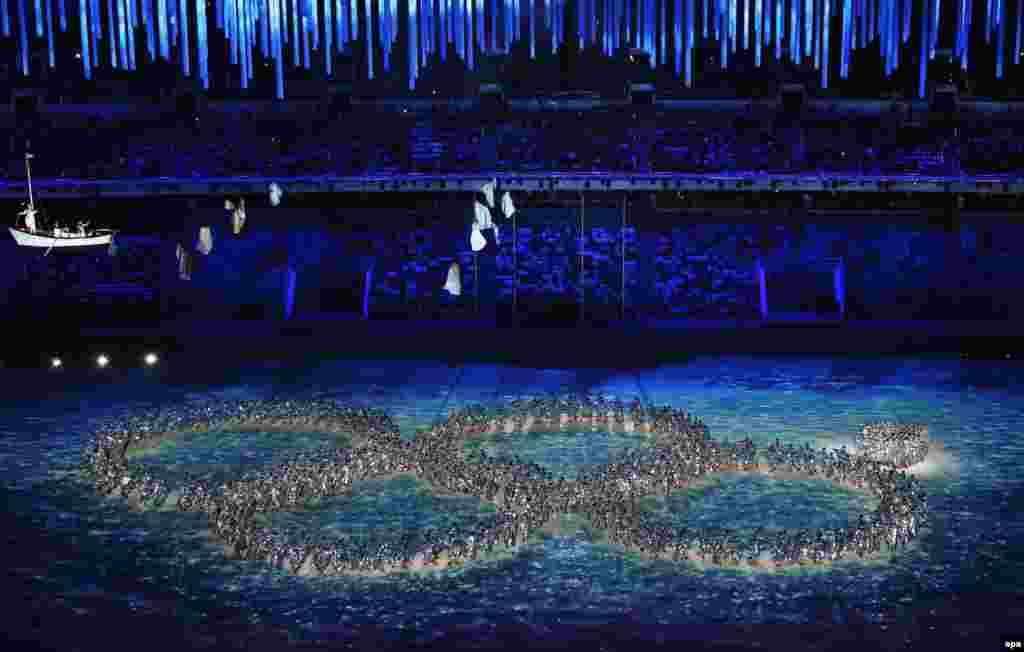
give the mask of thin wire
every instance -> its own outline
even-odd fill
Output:
[[[625,322],[625,310],[624,305],[626,281],[625,272],[625,253],[626,221],[627,199],[624,195],[623,202],[621,240],[621,282],[620,305],[620,321]]]
[[[585,218],[585,194],[581,193],[580,235],[579,249],[580,253],[580,271],[579,275],[580,297],[580,311],[579,318],[581,322],[585,319],[585,296],[584,273],[584,266],[585,244],[584,240]]]

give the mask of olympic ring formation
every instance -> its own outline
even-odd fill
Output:
[[[444,421],[405,442],[390,417],[378,410],[343,408],[328,400],[213,402],[186,413],[172,408],[105,423],[96,431],[90,460],[97,489],[103,494],[125,496],[140,505],[206,513],[213,532],[235,557],[263,561],[302,575],[388,572],[463,563],[497,547],[524,545],[531,534],[562,513],[582,513],[597,527],[608,531],[609,541],[649,555],[724,565],[778,566],[824,563],[906,546],[927,521],[927,497],[915,478],[896,468],[923,458],[928,445],[924,426],[868,425],[862,432],[863,452],[827,451],[776,443],[760,452],[749,438],[734,443],[713,441],[705,424],[679,410],[584,396],[517,400],[497,410],[476,406],[453,413]],[[878,511],[843,528],[772,532],[757,529],[750,540],[742,540],[735,532],[708,528],[670,528],[657,522],[637,504],[642,496],[682,489],[706,475],[728,471],[750,471],[819,477],[870,492],[879,499]],[[416,473],[444,491],[476,496],[497,506],[497,513],[469,529],[454,528],[402,533],[397,542],[368,543],[312,538],[298,542],[256,522],[256,514],[298,507],[309,501],[348,494],[359,480],[392,473]],[[200,479],[178,488],[167,487],[128,459],[129,450],[184,431],[272,429],[353,434],[353,448],[323,448],[213,488]],[[539,465],[466,451],[465,441],[491,433],[560,429],[574,424],[646,433],[653,445],[601,466],[584,469],[575,481],[557,478]]]

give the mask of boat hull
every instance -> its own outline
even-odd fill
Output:
[[[100,233],[87,236],[61,236],[57,237],[36,233],[32,233],[11,227],[8,227],[18,246],[46,248],[71,248],[110,245],[113,233]]]

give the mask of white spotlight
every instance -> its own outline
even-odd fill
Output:
[[[149,353],[144,356],[144,361],[147,366],[151,366],[155,365],[158,361],[158,356],[154,353]]]
[[[55,357],[51,359],[51,367],[54,368],[60,368],[62,365],[62,361],[59,357]]]
[[[105,368],[109,363],[109,359],[105,354],[100,354],[96,359],[97,365],[101,368]]]

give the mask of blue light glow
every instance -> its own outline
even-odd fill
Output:
[[[55,60],[53,34],[54,30],[53,29],[52,0],[46,0],[45,8],[46,18],[48,28],[46,32],[48,44],[48,62],[49,68],[53,69],[55,66]]]
[[[223,28],[231,63],[240,66],[243,88],[254,76],[253,50],[274,61],[276,96],[283,94],[284,45],[290,45],[292,65],[310,68],[315,53],[323,53],[327,76],[333,76],[333,56],[353,41],[356,56],[366,56],[366,77],[386,73],[406,74],[409,87],[414,89],[418,73],[433,55],[445,60],[449,47],[473,70],[482,51],[508,51],[519,41],[533,59],[549,34],[553,53],[562,43],[567,0],[440,0],[436,34],[431,0],[379,0],[377,16],[371,0],[321,0],[277,0],[213,0],[214,16],[209,16],[204,0],[105,0],[80,0],[78,5],[82,70],[88,80],[99,63],[99,39],[108,40],[111,67],[130,70],[138,68],[134,28],[144,27],[148,59],[172,60],[172,48],[184,75],[192,75],[193,46],[202,88],[209,89],[209,23]],[[628,0],[579,0],[575,19],[580,48],[596,46],[609,55],[622,45],[645,49],[652,66],[667,65],[691,85],[697,32],[718,41],[723,68],[738,48],[753,49],[754,63],[762,64],[765,48],[773,48],[776,60],[782,59],[784,42],[793,61],[812,56],[823,86],[828,85],[833,29],[841,49],[837,56],[840,79],[849,77],[853,52],[872,44],[877,36],[885,75],[893,75],[900,65],[902,47],[908,44],[914,25],[919,28],[918,96],[926,93],[928,64],[941,46],[942,0],[788,0],[685,0],[638,0],[634,7]],[[17,69],[22,76],[30,75],[31,30],[46,41],[48,68],[56,67],[58,41],[55,28],[68,29],[65,0],[0,0],[0,34],[9,38],[17,25],[16,45]],[[1013,75],[1006,65],[1020,65],[1024,20],[1021,1],[985,0],[977,26],[993,46],[996,79]],[[949,0],[946,19],[954,30],[949,45],[964,71],[968,69],[973,0]],[[408,43],[408,62],[395,60],[396,47]],[[379,48],[383,71],[377,71],[375,48]],[[399,20],[400,7],[408,7],[407,22]],[[359,9],[365,9],[365,21],[360,30]],[[833,23],[832,12],[841,12]]]
[[[81,58],[83,62],[84,77],[88,80],[92,78],[91,71],[90,46],[90,41],[87,31],[89,33],[87,15],[87,7],[85,2],[79,1],[80,37],[82,52]]]
[[[926,38],[921,38],[919,70],[919,79],[918,96],[921,98],[925,97],[926,89],[926,81],[927,63],[928,59],[926,55],[927,50],[930,39]],[[928,17],[926,9],[927,3],[922,6],[921,18],[922,36],[926,35],[928,27]]]
[[[122,69],[128,69],[127,52],[127,35],[126,4],[125,0],[115,0],[117,12],[119,47],[119,64]]]
[[[763,22],[762,7],[763,0],[753,0],[754,6],[755,52],[755,66],[760,67],[762,60],[763,45],[762,40],[762,26]]]

